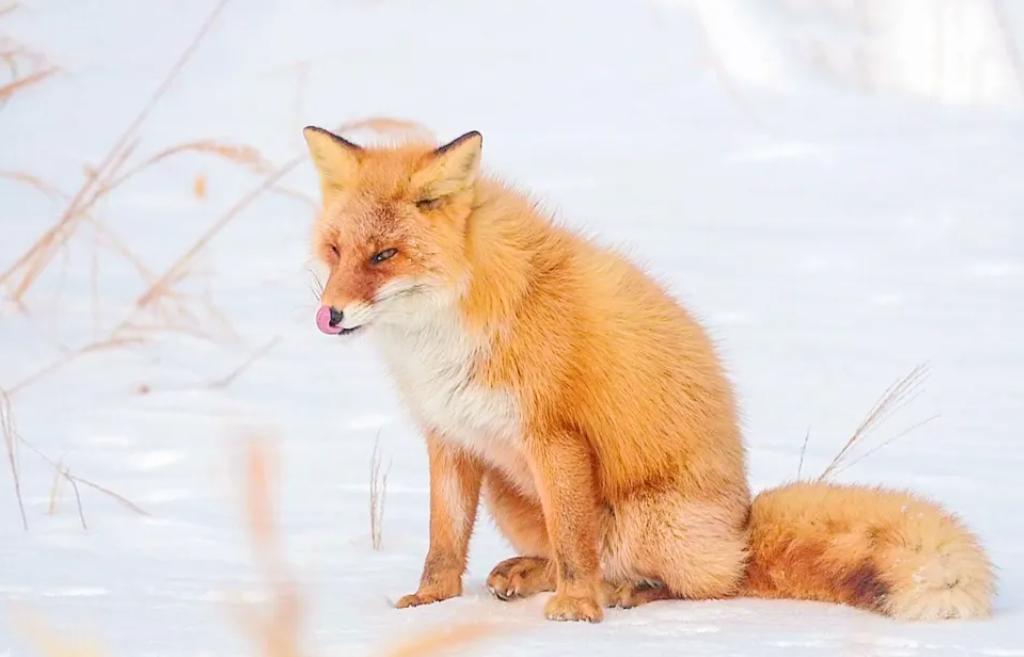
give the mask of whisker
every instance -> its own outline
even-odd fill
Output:
[[[427,286],[423,284],[416,284],[409,287],[394,292],[386,296],[374,300],[374,303],[380,303],[394,299],[398,297],[406,295],[426,289]]]
[[[308,270],[311,275],[312,280],[310,285],[310,289],[318,302],[322,297],[324,288],[319,276],[312,269]]]

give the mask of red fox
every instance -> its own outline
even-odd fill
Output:
[[[655,282],[619,255],[551,223],[528,198],[480,174],[482,136],[471,131],[442,146],[415,141],[387,147],[361,147],[318,127],[303,131],[321,182],[323,206],[314,230],[314,255],[329,268],[316,323],[325,334],[367,332],[375,339],[407,405],[426,436],[430,467],[430,545],[417,591],[398,600],[397,607],[422,605],[461,595],[469,541],[482,495],[497,525],[519,555],[495,565],[486,583],[502,601],[553,591],[544,611],[548,619],[601,621],[604,607],[631,607],[657,600],[751,596],[839,602],[905,619],[971,618],[989,615],[993,593],[991,565],[975,538],[949,512],[905,492],[801,482],[762,493],[751,502],[734,396],[711,343],[699,324]]]

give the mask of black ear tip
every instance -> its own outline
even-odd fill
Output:
[[[360,146],[351,142],[336,134],[326,129],[317,126],[309,125],[303,128],[303,134],[308,139],[311,134],[319,134],[327,136],[336,143],[351,149],[358,150],[362,150]]]
[[[448,143],[443,145],[435,150],[435,154],[442,154],[470,140],[476,140],[482,144],[482,134],[479,132],[474,130],[463,134],[454,140]]]

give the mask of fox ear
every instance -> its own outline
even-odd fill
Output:
[[[309,125],[303,131],[312,159],[320,175],[323,191],[343,189],[351,184],[358,168],[362,148],[324,129]]]
[[[411,178],[413,188],[420,189],[427,198],[440,198],[470,188],[475,181],[478,173],[482,146],[482,135],[476,131],[471,131],[429,153],[420,168]]]

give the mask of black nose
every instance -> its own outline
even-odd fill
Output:
[[[343,320],[343,311],[338,310],[332,306],[330,309],[330,313],[329,326],[333,328],[338,326]]]

